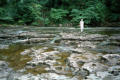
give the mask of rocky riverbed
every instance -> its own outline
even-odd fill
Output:
[[[12,27],[1,27],[0,32],[0,80],[120,80],[120,38],[119,29],[117,28],[89,28],[85,29],[85,31],[81,33],[79,29],[73,28],[55,28],[51,27],[47,28],[39,27],[24,27],[18,26],[14,27],[10,26]]]

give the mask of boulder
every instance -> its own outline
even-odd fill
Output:
[[[120,66],[119,65],[117,66],[113,66],[108,69],[108,72],[114,75],[115,76],[121,75],[120,74]]]
[[[102,79],[103,79],[109,76],[114,76],[106,71],[104,72],[96,72],[96,76]]]
[[[91,73],[94,73],[98,71],[104,71],[108,70],[108,66],[105,65],[97,62],[87,62],[89,63],[85,63],[82,67],[82,68],[87,70]]]
[[[103,56],[104,58],[108,60],[108,65],[112,66],[117,65],[121,64],[120,63],[120,55],[118,54],[107,54]]]
[[[8,67],[8,63],[4,61],[0,61],[0,66],[1,68],[5,68]]]

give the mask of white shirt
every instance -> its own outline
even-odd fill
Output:
[[[81,32],[83,32],[84,26],[84,21],[82,19],[80,22],[80,26]]]

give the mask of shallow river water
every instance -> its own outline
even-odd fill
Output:
[[[118,27],[113,28],[111,27],[105,27],[85,28],[84,32],[81,33],[79,28],[58,27],[31,27],[33,26],[28,27],[18,26],[14,27],[10,26],[12,27],[1,27],[0,30],[0,80],[119,80],[120,76],[120,45],[120,32]]]

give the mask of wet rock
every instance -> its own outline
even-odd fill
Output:
[[[22,39],[24,40],[17,40],[11,42],[13,43],[26,43],[30,40],[26,39]]]
[[[46,80],[46,79],[49,80],[79,80],[73,77],[71,78],[72,77],[68,77],[64,75],[59,75],[55,73],[44,73],[40,75],[41,79]]]
[[[55,34],[46,34],[48,33],[44,34],[41,34],[37,32],[29,32],[25,31],[20,33],[19,32],[18,37],[22,37],[35,38],[51,38],[55,36]]]
[[[118,35],[114,35],[112,36],[108,39],[113,40],[120,41],[120,36]]]
[[[76,45],[78,45],[78,47],[83,48],[96,48],[96,44],[99,42],[94,42],[86,41],[82,41]]]
[[[45,49],[44,50],[44,46],[43,48],[36,49],[36,47],[32,48],[31,49],[31,50],[33,54],[30,55],[34,56],[32,55],[36,56],[41,54],[39,53],[43,53]],[[48,48],[47,47],[47,49],[48,49]]]
[[[90,75],[86,77],[88,78],[83,80],[120,80],[120,77],[118,76],[114,76],[107,72],[98,72],[95,74],[90,74]]]
[[[106,76],[105,78],[102,79],[105,80],[120,80],[120,76],[114,76],[108,75],[110,76]]]
[[[63,51],[73,53],[78,53],[79,54],[87,52],[83,49],[81,48],[73,48],[71,45],[70,47],[66,46],[56,46],[56,47],[59,51]]]
[[[83,61],[77,61],[77,64],[81,66],[86,62]]]
[[[75,55],[73,54],[68,58],[67,62],[68,60],[68,64],[70,67],[79,68],[78,64],[76,63],[80,60],[77,58],[72,58],[75,57],[76,53]]]
[[[115,41],[111,41],[107,40],[102,42],[97,46],[104,46],[108,45],[113,46],[120,46],[120,42]]]
[[[28,41],[31,43],[36,43],[43,42],[53,39],[51,38],[30,38]]]
[[[102,79],[103,79],[108,76],[112,76],[113,75],[109,73],[105,71],[106,72],[96,72],[97,77],[101,78]]]
[[[71,54],[69,58],[68,56],[68,62],[69,66],[76,68],[79,68],[83,66],[83,64],[89,62],[97,60],[100,55],[99,54],[97,55],[90,53],[86,53],[82,54]]]
[[[11,68],[6,68],[5,71],[8,72],[10,72],[14,70]]]
[[[85,40],[90,40],[88,41],[92,40],[97,41],[105,40],[108,36],[107,35],[95,34],[91,34],[89,36],[89,34],[84,37],[80,37]]]
[[[65,40],[74,40],[87,41],[101,41],[105,40],[108,36],[107,35],[95,34],[82,35],[82,36],[69,33],[67,33],[69,34],[65,33],[60,34],[62,35],[62,39]]]
[[[106,35],[86,33],[86,32],[80,34],[80,32],[76,32],[71,31],[71,33],[69,32],[60,33],[59,40],[57,40],[56,33],[50,30],[46,32],[44,29],[36,28],[26,28],[28,27],[16,29],[14,27],[7,30],[7,29],[2,32],[0,32],[0,41],[2,44],[4,40],[5,44],[6,42],[11,43],[11,42],[16,43],[41,43],[45,45],[49,45],[51,47],[55,47],[56,49],[57,50],[53,49],[51,51],[48,47],[40,48],[35,48],[27,49],[24,51],[20,53],[20,54],[24,56],[29,55],[32,59],[31,61],[27,62],[27,63],[24,68],[20,70],[14,71],[10,68],[8,68],[8,63],[0,61],[0,80],[5,80],[8,76],[8,80],[119,80],[120,76],[119,77],[120,72],[119,63],[120,58],[118,53],[119,53],[119,39],[120,41],[119,35],[108,36]],[[31,70],[36,71],[40,71],[40,73],[36,73],[39,75],[28,74],[24,74],[22,73],[28,70],[28,69]],[[61,54],[60,52],[67,52],[70,54],[65,56],[66,53],[65,53],[60,56],[59,54]],[[101,53],[98,53],[98,51],[93,52],[94,49],[101,51]],[[38,67],[42,69],[42,70],[46,70],[46,73],[38,69]],[[0,46],[0,50],[5,48],[4,46]],[[102,54],[104,53],[114,53],[112,54]],[[47,44],[42,43],[47,41]],[[53,44],[49,44],[51,43],[51,39]],[[28,71],[27,73],[31,73],[31,71],[30,72]],[[48,34],[48,33],[52,33],[53,34]],[[26,31],[23,30],[26,29]],[[99,46],[96,45],[100,44],[99,45]],[[55,43],[57,42],[58,44]],[[77,77],[82,77],[80,78]],[[83,78],[88,78],[86,79]]]
[[[0,67],[4,68],[8,67],[8,63],[4,61],[0,61]]]
[[[33,76],[31,74],[23,75],[20,73],[16,73],[14,72],[10,74],[8,78],[8,80],[29,80],[30,78],[28,77]]]
[[[70,51],[73,53],[78,53],[79,54],[87,52],[83,49],[81,48],[76,48],[75,50],[73,47]]]
[[[108,65],[112,66],[115,65],[119,65],[120,63],[120,55],[118,54],[107,54],[103,56],[104,58],[108,60]]]
[[[74,75],[77,76],[81,76],[83,78],[87,78],[85,77],[89,75],[89,71],[85,69],[80,69],[78,70],[73,72]]]
[[[59,43],[61,39],[62,38],[58,35],[55,36],[57,37],[54,37],[50,43],[52,44],[57,43]]]
[[[8,39],[12,37],[14,37],[9,34],[0,34],[0,38],[3,39]]]
[[[30,74],[26,75],[22,75],[20,78],[19,76],[17,80],[40,80],[39,76],[29,75]]]
[[[102,80],[102,79],[98,77],[94,74],[90,74],[90,75],[86,77],[88,78],[83,80]]]
[[[26,55],[32,52],[32,50],[28,49],[27,49],[19,54],[24,55]]]
[[[60,33],[60,35],[61,35],[63,39],[79,39],[80,37],[75,34],[70,34],[72,33],[68,34],[70,33]]]
[[[12,69],[8,67],[8,63],[4,61],[0,61],[0,80],[9,80],[6,78],[8,78],[12,70]]]
[[[59,75],[55,73],[44,73],[40,75],[36,75],[36,76],[31,74],[21,75],[16,75],[8,79],[11,80],[9,79],[14,80],[79,80],[74,77],[73,78],[65,76],[66,75]]]
[[[65,46],[56,46],[56,48],[60,51],[66,51],[67,52],[71,50],[72,49],[74,49],[70,46],[71,47]]]
[[[5,72],[0,72],[0,79],[3,78],[7,78],[9,76],[9,72],[7,72],[3,71]]]
[[[87,69],[90,73],[94,73],[98,71],[104,71],[108,69],[108,66],[105,65],[97,62],[88,62],[90,63],[85,63],[82,67],[82,68]]]
[[[16,34],[27,33],[27,31],[23,31],[22,30],[15,32]]]
[[[97,59],[97,62],[105,64],[108,64],[109,62],[107,59],[101,56]]]
[[[30,39],[26,38],[24,39],[11,41],[14,43],[30,43],[28,44],[33,43],[38,43],[47,41],[51,39],[52,38],[28,38]]]
[[[4,45],[0,44],[0,49],[8,49],[9,47],[9,45]]]
[[[25,67],[24,69],[17,70],[16,72],[20,73],[24,73],[26,71]]]
[[[0,78],[0,80],[9,80],[6,78]]]
[[[35,32],[31,32],[23,31],[20,32],[19,30],[18,35],[19,36],[25,36],[23,37],[31,36],[35,37],[39,35]]]
[[[62,67],[60,66],[55,67],[56,70],[62,70]]]
[[[33,52],[31,56],[33,59],[32,61],[28,62],[27,61],[27,66],[31,65],[29,66],[33,65],[31,66],[36,66],[41,64],[52,65],[57,62],[55,60],[55,59],[59,58],[54,56],[60,52],[56,51],[44,52],[40,49],[36,50],[33,50]]]
[[[86,77],[88,78],[83,80],[120,80],[120,76],[113,76],[110,74],[106,72],[100,72],[96,75],[97,74],[90,74],[90,75]]]
[[[110,73],[114,75],[114,76],[118,76],[120,73],[120,66],[113,66],[109,68],[108,71]]]

